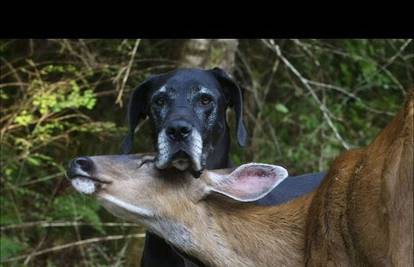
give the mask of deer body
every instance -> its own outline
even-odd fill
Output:
[[[363,149],[346,152],[335,160],[325,180],[315,193],[317,195],[311,205],[307,222],[306,264],[312,266],[324,266],[334,263],[339,266],[413,266],[413,260],[413,94],[411,93],[405,107],[377,137],[370,145]]]
[[[347,152],[336,159],[322,184],[315,192],[278,206],[256,206],[248,202],[260,199],[287,177],[287,171],[278,166],[254,163],[243,165],[233,170],[205,171],[199,179],[193,179],[191,175],[176,171],[165,172],[156,170],[151,163],[143,163],[143,157],[135,155],[125,156],[101,156],[88,158],[78,167],[71,171],[72,183],[79,191],[96,195],[108,210],[118,216],[143,224],[185,253],[198,259],[208,266],[413,266],[413,94],[411,94],[404,108],[368,147]]]

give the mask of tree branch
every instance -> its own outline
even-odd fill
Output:
[[[277,55],[291,72],[298,78],[303,85],[309,92],[315,101],[319,106],[322,113],[326,121],[336,137],[340,142],[345,149],[349,149],[350,145],[343,139],[336,127],[332,122],[330,112],[322,101],[318,97],[307,79],[303,77],[303,76],[290,62],[281,52],[279,46],[275,44],[273,40],[268,41],[264,40],[263,41],[266,45],[276,52]]]
[[[132,50],[131,56],[129,62],[127,66],[125,75],[124,75],[118,95],[115,103],[120,105],[122,107],[123,104],[122,99],[123,94],[127,80],[128,80],[133,63],[135,57],[140,41],[140,39],[137,39],[135,43],[134,47]]]
[[[145,237],[145,233],[139,233],[141,234],[123,235],[116,235],[103,237],[99,237],[87,239],[65,244],[38,251],[32,254],[31,253],[7,259],[1,261],[1,263],[3,263],[21,260],[26,258],[30,256],[35,257],[44,254],[61,250],[76,246],[106,241],[109,241],[122,239],[137,238],[141,238]]]

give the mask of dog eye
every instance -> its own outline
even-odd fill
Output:
[[[165,97],[159,97],[155,100],[155,104],[159,106],[163,106],[164,105],[166,101]]]
[[[212,101],[212,100],[211,96],[207,95],[202,95],[200,98],[200,103],[203,105],[207,105],[211,103]]]

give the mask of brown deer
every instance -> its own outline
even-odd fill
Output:
[[[107,210],[122,218],[141,223],[185,253],[210,266],[413,266],[413,93],[411,92],[404,107],[371,144],[365,148],[345,152],[334,161],[328,174],[318,189],[312,193],[277,206],[259,206],[249,203],[263,197],[287,177],[287,172],[283,167],[256,163],[245,164],[233,170],[204,171],[199,179],[195,179],[189,174],[177,171],[158,171],[149,160],[148,156],[136,155],[82,157],[74,160],[68,173],[73,185],[78,191],[96,196]]]

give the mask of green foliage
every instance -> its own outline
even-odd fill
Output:
[[[102,227],[100,217],[98,216],[98,212],[101,206],[94,200],[89,197],[74,195],[76,196],[71,195],[69,196],[63,196],[54,200],[52,211],[49,215],[51,221],[56,220],[80,221],[90,223],[100,234],[106,234]]]
[[[62,191],[62,185],[67,185],[64,176],[66,166],[69,159],[79,153],[87,153],[73,148],[82,142],[74,136],[83,136],[84,140],[99,140],[95,137],[104,138],[120,139],[121,131],[109,116],[95,119],[91,117],[98,103],[97,90],[92,88],[99,70],[94,71],[70,64],[50,64],[42,66],[33,57],[22,62],[17,61],[11,70],[14,75],[8,75],[10,70],[1,65],[2,84],[1,93],[2,106],[1,113],[2,120],[1,139],[1,163],[2,171],[1,184],[0,221],[1,225],[16,225],[31,221],[58,221],[83,222],[90,225],[89,230],[99,235],[107,233],[101,223],[101,208],[97,203],[78,196],[68,195]],[[2,260],[30,251],[35,247],[35,240],[42,236],[40,228],[38,231],[21,232],[17,236],[15,231],[2,231],[1,248]],[[61,235],[57,232],[47,232],[48,238],[60,244],[59,235],[67,239],[63,242],[73,242],[69,233],[70,228],[65,230],[66,234]],[[18,53],[12,52],[12,46],[5,50],[9,57],[19,58]],[[27,81],[23,87],[13,85],[15,76],[20,78],[18,82]],[[43,264],[37,263],[35,258],[33,265]],[[62,265],[56,260],[57,267]],[[29,242],[27,246],[20,245]],[[48,242],[52,247],[54,242]],[[48,266],[54,262],[47,262]],[[3,61],[11,58],[2,58]],[[100,111],[95,111],[98,116]]]
[[[15,121],[18,124],[22,126],[26,126],[33,122],[33,116],[32,114],[28,114],[27,110],[23,110],[20,114],[16,116]]]
[[[274,40],[274,45],[278,46],[289,63],[300,73],[300,77],[287,65],[283,63],[274,51],[270,42],[264,41],[267,45],[260,46],[257,41],[246,40],[240,43],[239,50],[240,67],[236,69],[236,77],[244,82],[243,86],[249,89],[247,96],[254,96],[254,101],[248,101],[246,107],[248,113],[248,128],[251,129],[252,143],[245,151],[238,150],[241,156],[232,156],[237,162],[250,161],[278,162],[288,167],[291,174],[297,174],[327,169],[332,159],[347,147],[357,147],[369,143],[399,109],[407,89],[413,87],[413,65],[412,58],[413,45],[411,41],[401,40]],[[305,85],[301,77],[305,78],[309,84]],[[335,128],[342,140],[339,139],[333,128]],[[277,66],[276,71],[272,73],[273,66]],[[328,123],[327,116],[332,123]],[[324,104],[325,110],[320,103]]]
[[[96,102],[96,98],[93,90],[89,89],[84,90],[81,95],[81,89],[75,80],[71,80],[69,83],[69,87],[68,89],[64,87],[60,88],[54,92],[49,91],[45,92],[40,91],[39,94],[35,95],[32,102],[33,106],[40,112],[40,115],[46,115],[53,112],[54,113],[60,112],[65,109],[74,108],[79,108],[84,107],[90,110],[95,106]]]
[[[24,245],[17,241],[11,238],[5,236],[1,236],[0,239],[0,260],[3,260],[9,258],[14,255],[16,255],[22,251],[24,250]]]

